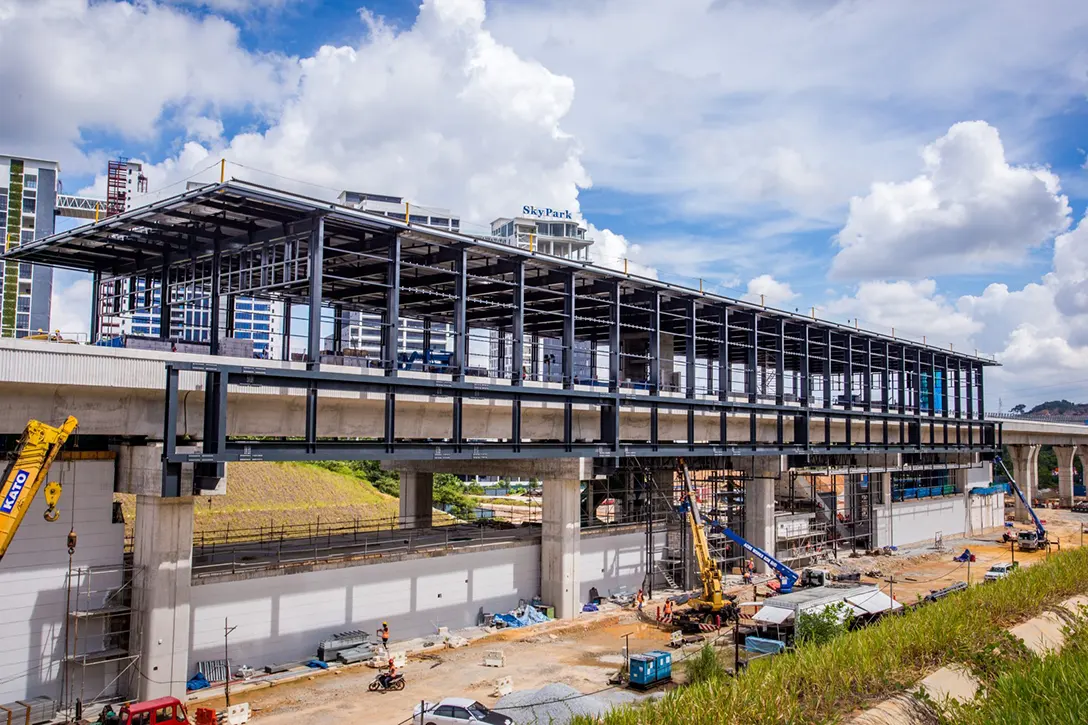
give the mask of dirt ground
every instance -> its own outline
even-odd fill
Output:
[[[560,681],[586,693],[602,689],[623,663],[624,635],[630,635],[630,648],[634,653],[668,646],[669,632],[637,621],[631,610],[618,614],[604,614],[579,619],[575,623],[555,622],[526,629],[506,630],[459,649],[447,649],[426,659],[411,659],[403,671],[408,684],[403,692],[371,693],[366,690],[376,671],[362,665],[314,675],[310,678],[232,697],[232,702],[248,701],[255,712],[254,720],[262,725],[295,725],[299,723],[354,722],[378,725],[396,725],[411,717],[413,707],[423,699],[434,701],[450,696],[471,697],[491,707],[498,698],[492,696],[497,679],[510,676],[515,690],[532,689]],[[485,667],[482,663],[485,650],[503,649],[507,664],[502,668]],[[225,704],[221,698],[200,706],[220,708]]]
[[[602,689],[623,661],[624,635],[630,634],[630,648],[634,653],[666,646],[670,632],[638,621],[633,611],[626,611],[583,616],[572,622],[554,622],[526,629],[508,630],[487,637],[460,649],[444,651],[427,659],[411,659],[404,671],[408,684],[403,692],[379,694],[366,691],[376,671],[363,666],[354,666],[235,696],[234,702],[249,701],[259,725],[294,725],[301,722],[364,722],[376,725],[399,725],[411,717],[413,707],[422,699],[433,701],[449,696],[472,697],[489,706],[495,704],[494,689],[497,679],[510,676],[514,690],[531,689],[559,681],[586,693]],[[878,582],[887,592],[891,585],[885,580],[894,574],[894,597],[905,604],[934,590],[968,579],[967,566],[951,559],[968,547],[977,557],[970,570],[971,583],[978,584],[992,563],[1011,559],[1009,546],[1000,544],[1000,533],[977,539],[958,539],[945,542],[943,551],[923,546],[891,556],[843,558],[831,570],[880,571],[880,577],[863,576],[863,582]],[[1038,511],[1053,539],[1056,535],[1063,549],[1081,545],[1080,529],[1088,523],[1088,515],[1050,509]],[[484,650],[503,649],[507,660],[504,669],[483,666]],[[1016,553],[1016,561],[1027,566],[1045,558],[1047,553]],[[743,601],[751,601],[751,586],[733,589]],[[223,707],[222,698],[201,706]],[[650,613],[664,599],[647,604]]]

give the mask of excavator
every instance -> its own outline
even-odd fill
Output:
[[[69,416],[59,428],[34,420],[30,421],[17,444],[10,463],[3,474],[3,486],[0,490],[0,561],[5,554],[33,500],[48,475],[48,471],[67,440],[74,432],[79,424],[76,418]],[[47,507],[44,517],[48,522],[55,522],[59,516],[56,506],[61,494],[61,485],[57,482],[50,482],[44,487]]]

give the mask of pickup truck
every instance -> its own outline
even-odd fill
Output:
[[[515,725],[512,718],[499,712],[490,710],[480,703],[471,699],[450,697],[442,699],[439,703],[424,702],[420,705],[415,706],[412,721],[413,725],[465,725],[469,723],[485,723],[489,725]]]
[[[995,581],[1006,577],[1018,568],[1018,562],[1002,562],[994,564],[985,574],[984,579],[985,582]]]

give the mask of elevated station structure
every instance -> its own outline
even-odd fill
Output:
[[[12,250],[5,258],[92,272],[95,306],[107,315],[126,315],[156,288],[161,292],[160,336],[170,337],[170,300],[209,301],[210,354],[220,353],[230,300],[242,296],[308,307],[306,371],[279,370],[228,364],[169,365],[167,426],[177,411],[178,374],[195,368],[209,377],[205,435],[199,452],[182,454],[164,430],[168,462],[221,463],[232,460],[561,458],[615,458],[654,455],[795,455],[805,457],[851,452],[882,453],[992,452],[998,443],[995,424],[985,419],[983,369],[992,363],[984,359],[807,318],[608,269],[410,223],[240,181],[231,181],[202,188]],[[225,424],[232,404],[226,390],[237,383],[307,391],[306,421],[297,442],[227,437]],[[345,393],[382,395],[386,403],[380,437],[320,435],[319,399]],[[397,358],[398,329],[406,317],[451,325],[455,342],[448,362],[405,371]],[[322,350],[324,310],[331,310],[334,332],[347,311],[382,314],[383,342],[378,358],[345,361],[334,334],[332,350]],[[398,396],[432,397],[450,407],[450,429],[411,436],[398,434]],[[463,411],[466,398],[502,401],[510,406],[508,432],[468,430]],[[469,341],[472,328],[496,330],[506,349],[484,366],[470,366]],[[561,427],[549,432],[523,430],[525,407],[556,403],[565,410]],[[540,339],[558,339],[562,383],[541,382]],[[686,416],[686,425],[661,427],[664,413]],[[579,343],[589,343],[588,360],[576,365]],[[634,414],[641,422],[621,426],[621,410]],[[335,362],[359,371],[328,370]]]
[[[549,254],[546,248],[458,233],[237,180],[208,185],[10,250],[3,259],[85,271],[93,274],[93,338],[109,321],[158,304],[160,339],[170,339],[177,305],[206,311],[207,349],[142,351],[49,343],[0,345],[6,411],[0,411],[0,433],[16,432],[30,415],[51,419],[60,404],[79,417],[85,450],[100,444],[118,449],[115,470],[123,491],[137,493],[132,652],[155,678],[138,681],[140,697],[167,694],[189,675],[193,495],[222,490],[226,463],[248,461],[378,460],[401,473],[401,518],[407,527],[430,526],[432,473],[532,476],[544,480],[538,591],[560,617],[575,616],[586,596],[580,529],[610,497],[613,518],[647,523],[641,566],[651,580],[664,556],[657,541],[679,535],[670,547],[684,557],[683,526],[666,530],[659,514],[675,514],[674,457],[685,456],[722,522],[768,552],[800,550],[818,520],[823,536],[865,548],[931,539],[935,512],[945,511],[946,531],[961,531],[974,510],[969,488],[990,482],[986,463],[1001,446],[1001,428],[983,410],[985,359],[805,317]],[[277,361],[233,357],[231,316],[239,299],[255,299],[307,311],[304,345]],[[405,361],[398,353],[401,327],[415,319],[427,334],[441,326],[454,340],[449,354]],[[380,316],[382,342],[375,355],[354,356],[344,348],[343,322],[355,313]],[[362,617],[339,623],[337,631],[370,626]],[[458,617],[482,606],[469,598]],[[484,355],[471,343],[486,339]]]

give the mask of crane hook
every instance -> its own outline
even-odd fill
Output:
[[[59,516],[59,512],[56,507],[62,492],[62,485],[58,482],[51,482],[46,485],[44,493],[47,506],[44,516],[45,520],[50,523],[58,521]]]

